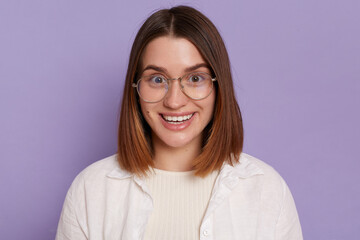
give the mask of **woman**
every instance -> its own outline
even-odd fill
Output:
[[[243,131],[240,111],[235,98],[227,51],[218,31],[208,18],[193,8],[181,6],[158,11],[148,18],[138,32],[131,51],[125,85],[119,127],[118,153],[91,165],[77,176],[67,194],[58,228],[57,239],[213,239],[302,239],[301,229],[295,205],[286,183],[272,168],[261,161],[242,152],[243,140]]]

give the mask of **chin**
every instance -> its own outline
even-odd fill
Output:
[[[182,137],[180,136],[172,136],[170,139],[168,135],[163,137],[159,136],[161,137],[157,137],[164,145],[173,148],[180,148],[185,147],[191,144],[199,141],[199,137],[201,138],[201,136],[191,137],[187,136]]]
[[[163,143],[168,146],[174,148],[179,148],[187,146],[190,142],[191,141],[179,141],[178,139],[176,140],[163,140]]]

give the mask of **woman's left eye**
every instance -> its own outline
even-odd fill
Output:
[[[193,75],[189,77],[189,81],[195,83],[202,81],[204,78],[200,75]]]

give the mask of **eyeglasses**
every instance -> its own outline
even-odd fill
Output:
[[[181,91],[188,97],[194,100],[200,100],[205,98],[209,96],[213,89],[213,82],[216,81],[216,78],[212,78],[210,74],[203,72],[193,72],[178,78],[167,79],[167,78],[160,74],[155,74],[141,77],[137,82],[131,85],[136,88],[139,95],[145,102],[154,103],[161,101],[166,95],[169,89],[171,79],[172,80],[179,80],[180,82]]]

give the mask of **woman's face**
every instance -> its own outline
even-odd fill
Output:
[[[170,87],[166,95],[160,102],[150,103],[140,99],[141,110],[144,117],[152,130],[152,140],[155,147],[157,143],[171,147],[179,148],[193,145],[201,147],[202,137],[202,132],[212,118],[215,101],[215,88],[209,96],[201,100],[193,100],[189,98],[181,91],[180,82],[177,80],[170,83]],[[205,61],[197,49],[191,42],[184,38],[178,38],[167,36],[156,38],[149,43],[144,50],[141,61],[142,65],[142,71],[141,76],[146,76],[156,74],[160,74],[168,79],[181,77],[191,72],[202,72],[211,73]]]

